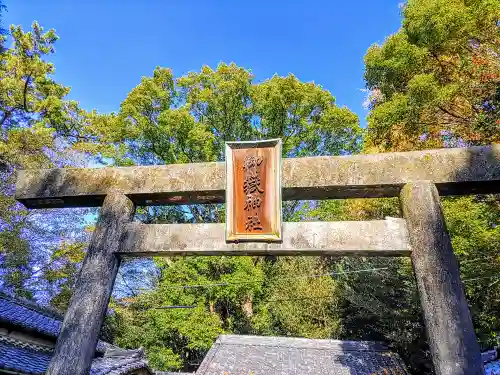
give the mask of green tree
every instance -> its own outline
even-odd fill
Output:
[[[365,56],[365,76],[367,87],[371,89],[369,123],[364,150],[396,151],[423,148],[458,146],[498,142],[500,133],[500,37],[500,4],[497,0],[453,1],[431,0],[409,0],[404,7],[402,28],[395,34],[386,39],[383,45],[373,45]],[[494,345],[493,339],[500,328],[494,315],[498,308],[496,304],[497,283],[490,277],[495,275],[494,269],[498,267],[496,254],[498,245],[498,196],[486,197],[443,198],[444,211],[455,251],[461,262],[461,272],[463,280],[474,279],[479,273],[482,278],[465,283],[477,334],[483,347]],[[366,211],[375,212],[373,205]],[[380,201],[373,204],[380,208]]]
[[[366,140],[366,149],[393,150],[407,150],[426,147],[441,147],[459,141],[469,144],[492,143],[500,140],[500,61],[498,57],[500,50],[500,8],[498,0],[410,0],[404,5],[402,29],[388,37],[382,45],[372,45],[365,57],[365,80],[370,93],[369,102],[372,109],[368,117],[368,134]]]
[[[499,270],[500,266],[500,196],[477,196],[475,197],[466,197],[448,198],[443,201],[443,207],[448,228],[451,234],[453,247],[460,263],[461,276],[464,281],[465,290],[471,311],[476,334],[483,349],[487,349],[496,345],[497,337],[500,331],[500,322],[498,316],[500,309],[500,287],[498,282],[500,278]]]
[[[410,260],[406,258],[344,258],[337,260],[330,260],[328,269],[339,274],[335,277],[340,320],[342,325],[341,337],[350,339],[379,340],[388,342],[400,353],[414,373],[432,373],[431,359],[426,340],[417,291]],[[455,253],[459,261],[461,274],[472,315],[477,336],[483,349],[487,349],[495,345],[500,326],[497,317],[500,287],[498,285],[500,267],[498,249],[500,237],[500,208],[498,197],[492,196],[442,198],[443,208]],[[334,200],[321,203],[317,208],[309,213],[311,219],[320,220],[373,220],[388,217],[401,217],[397,198],[340,201]],[[358,272],[366,269],[375,271],[371,272]]]
[[[86,132],[96,135],[95,150],[99,147],[102,138],[107,145],[122,146],[121,153],[115,156],[117,163],[160,164],[214,161],[224,159],[224,141],[261,139],[279,137],[283,139],[283,153],[285,157],[316,155],[337,155],[359,151],[361,132],[357,116],[346,108],[338,108],[331,94],[316,84],[300,82],[295,76],[274,77],[261,83],[254,83],[250,71],[232,64],[221,64],[214,70],[205,66],[201,70],[176,79],[169,69],[156,68],[152,77],[144,77],[139,85],[133,89],[122,104],[118,113],[107,116],[96,116]],[[322,272],[321,263],[303,260],[297,263],[273,259],[242,257],[227,257],[209,258],[197,257],[187,259],[155,260],[155,269],[159,270],[155,288],[134,298],[131,307],[118,307],[112,320],[129,319],[127,324],[139,324],[147,313],[134,309],[146,299],[151,302],[149,309],[160,304],[190,304],[198,307],[184,311],[165,311],[156,319],[157,325],[149,325],[140,334],[153,337],[160,328],[163,337],[145,344],[148,356],[160,369],[179,368],[189,369],[194,357],[199,359],[219,332],[283,334],[328,337],[338,331],[338,322],[328,304],[335,297],[323,298],[335,292],[333,284],[325,279],[282,283],[280,278],[303,274],[300,264],[310,273]],[[223,222],[224,213],[221,205],[138,208],[138,217],[148,223],[171,222]],[[309,205],[302,203],[286,203],[284,209],[286,220],[298,218]],[[116,329],[116,341],[124,346],[136,344],[134,333],[125,329]],[[216,287],[170,290],[173,284],[229,284]],[[177,314],[187,320],[193,313],[188,332],[178,327],[179,322],[171,317]],[[322,306],[311,313],[311,288],[324,299],[315,305]],[[204,314],[214,329],[207,329],[199,314]],[[276,299],[289,301],[281,304],[270,302]],[[192,341],[192,337],[203,337],[203,341]],[[268,282],[275,283],[268,289]]]
[[[347,339],[373,340],[387,342],[400,354],[413,373],[423,374],[432,373],[430,354],[425,339],[425,332],[420,313],[420,307],[410,259],[406,258],[385,258],[345,257],[338,259],[330,259],[327,263],[329,271],[336,273],[335,279],[337,287],[338,311],[342,328],[340,337]],[[354,220],[382,220],[388,217],[401,217],[397,198],[386,198],[384,199],[367,199],[333,200],[321,202],[318,207],[309,213],[311,219],[323,221]]]
[[[13,199],[15,176],[16,169],[45,168],[75,164],[75,157],[73,144],[80,136],[86,113],[79,108],[77,103],[66,99],[69,89],[53,80],[54,66],[46,60],[53,51],[57,37],[52,29],[46,32],[35,21],[31,31],[25,32],[18,26],[10,26],[12,46],[2,51],[0,55],[0,205],[0,274],[2,288],[27,297],[32,297],[33,292],[37,292],[41,282],[39,269],[51,260],[47,250],[37,248],[43,243],[40,239],[44,231],[50,232],[51,228],[42,221],[32,220],[41,213],[29,213]],[[53,229],[59,228],[61,222],[67,218],[67,213],[59,212],[59,217],[52,216]],[[6,36],[0,34],[0,41],[5,42]]]
[[[79,269],[84,259],[87,246],[87,242],[62,242],[51,252],[49,261],[45,264],[41,270],[42,277],[47,283],[47,291],[50,298],[48,302],[51,306],[61,311],[65,311],[68,307]]]
[[[341,294],[338,290],[338,284],[329,274],[329,268],[322,258],[314,257],[305,257],[280,257],[276,263],[267,263],[266,281],[263,288],[264,292],[260,300],[255,301],[256,313],[254,319],[254,333],[277,336],[285,336],[315,338],[338,338],[342,331],[342,322],[340,312],[340,298]]]
[[[498,141],[499,129],[499,67],[498,63],[499,33],[498,21],[500,9],[498,1],[473,1],[409,0],[403,8],[403,24],[401,29],[382,44],[371,46],[365,57],[365,79],[369,92],[368,103],[370,110],[363,152],[398,151],[428,148],[470,145]],[[340,289],[344,291],[343,327],[348,336],[369,339],[378,338],[391,343],[416,373],[432,373],[431,364],[421,319],[418,298],[411,268],[407,259],[370,259],[354,261],[347,259],[331,264],[336,269],[351,269],[388,267],[373,274],[358,274],[338,280]],[[464,197],[443,199],[443,207],[455,250],[461,264],[461,271],[470,305],[477,334],[483,347],[491,346],[495,335],[499,328],[495,316],[497,287],[494,270],[499,268],[496,259],[498,230],[498,200],[494,197]],[[387,216],[400,217],[397,199],[374,199],[370,200],[334,201],[322,203],[313,214],[322,219],[381,219]],[[485,266],[485,256],[491,263]]]
[[[118,323],[116,341],[119,345],[132,347],[145,346],[152,366],[158,369],[181,368],[191,370],[199,363],[218,335],[225,331],[231,332],[248,324],[245,306],[259,293],[262,285],[263,275],[262,269],[255,266],[251,258],[225,257],[210,258],[206,257],[188,257],[171,260],[157,259],[160,275],[157,287],[132,299],[127,300],[133,302],[127,306],[116,304],[115,313],[111,318],[111,325]],[[194,308],[175,309],[161,308],[170,306],[185,306]],[[190,284],[193,287],[183,287]]]

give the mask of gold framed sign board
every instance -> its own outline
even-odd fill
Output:
[[[281,154],[282,150],[280,138],[271,140],[240,142],[226,142],[225,156],[226,160],[226,242],[278,242],[282,241],[281,226]]]

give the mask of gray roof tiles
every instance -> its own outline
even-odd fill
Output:
[[[122,350],[116,351],[112,350],[109,354],[105,353],[104,357],[93,359],[90,375],[119,375],[128,373],[128,372],[142,368],[147,368],[150,370],[146,361],[142,350]]]
[[[374,375],[390,373],[404,375],[408,373],[400,357],[381,343],[329,340],[316,340],[297,338],[242,336],[229,335],[220,336],[203,361],[195,375],[220,375],[226,373],[230,375],[334,375]]]
[[[18,372],[26,374],[40,375],[45,374],[52,355],[52,350],[36,345],[30,344],[14,339],[0,336],[0,369]],[[134,350],[122,350],[119,355],[106,355],[93,360],[91,368],[90,375],[121,375],[142,368],[146,368],[151,371],[149,368],[142,351]]]
[[[57,337],[60,329],[61,321],[53,316],[47,315],[35,309],[30,306],[0,294],[0,322],[4,322],[21,327],[28,330],[32,330],[47,336]]]
[[[21,372],[27,374],[44,374],[46,370],[51,357],[51,352],[36,346],[30,345],[8,338],[0,336],[0,369],[16,372]]]
[[[381,342],[367,341],[351,341],[324,339],[290,338],[292,337],[258,336],[231,335],[221,335],[217,340],[217,344],[232,345],[245,345],[287,348],[320,349],[320,350],[369,351],[388,351],[387,345]]]
[[[49,309],[38,307],[31,302],[14,298],[0,293],[0,325],[5,324],[41,334],[55,340],[60,330],[62,317]],[[28,374],[40,375],[46,373],[53,349],[29,343],[7,336],[0,336],[0,369],[8,370]],[[121,375],[141,368],[145,368],[152,373],[148,365],[142,350],[125,350],[99,340],[95,354],[101,356],[93,360],[90,375]]]

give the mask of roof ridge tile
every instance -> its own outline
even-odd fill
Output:
[[[62,321],[64,317],[63,312],[54,308],[47,306],[43,306],[34,301],[19,297],[15,297],[8,294],[4,292],[0,291],[0,299],[3,299],[38,313],[41,315]]]

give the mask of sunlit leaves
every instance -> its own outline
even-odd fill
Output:
[[[413,146],[429,148],[447,146],[440,133],[444,131],[466,144],[478,144],[495,142],[500,139],[500,104],[498,92],[500,85],[500,28],[498,24],[500,13],[499,1],[491,0],[464,1],[460,0],[413,0],[407,2],[403,10],[403,28],[385,40],[384,45],[373,45],[365,56],[365,77],[368,89],[381,92],[377,101],[371,103],[372,111],[368,118],[369,129],[366,147],[370,149],[376,145],[382,149],[410,150]],[[417,143],[418,138],[425,134],[427,142]]]
[[[161,164],[221,161],[224,157],[224,141],[282,138],[284,156],[339,155],[357,152],[360,148],[361,131],[358,117],[348,109],[337,107],[333,96],[318,84],[302,82],[293,75],[283,77],[275,76],[260,83],[254,82],[251,71],[233,64],[221,64],[215,69],[203,65],[200,71],[175,79],[169,69],[157,68],[152,77],[146,77],[130,93],[122,104],[119,112],[105,117],[95,117],[95,122],[88,127],[98,139],[125,145],[124,156],[139,164]],[[133,297],[133,304],[128,308],[116,308],[115,322],[125,318],[131,328],[115,329],[116,339],[120,345],[144,345],[151,361],[161,369],[190,368],[193,358],[201,358],[217,334],[223,332],[300,335],[310,337],[329,337],[340,332],[339,321],[332,313],[331,302],[336,299],[331,279],[284,281],[280,279],[322,269],[317,261],[279,262],[274,266],[261,258],[243,257],[193,257],[154,260],[158,275],[155,289]],[[220,206],[202,206],[138,208],[138,217],[147,223],[184,222],[220,222],[224,216]],[[285,204],[285,215],[288,220],[306,215],[309,205]],[[159,313],[153,308],[160,305],[193,305],[195,309],[167,310]],[[266,280],[271,272],[273,276],[272,286]],[[184,285],[203,285],[195,288],[178,287]],[[321,302],[311,298],[311,294],[320,296]],[[148,314],[140,309],[153,309]],[[319,306],[313,314],[311,306]],[[270,301],[279,298],[288,302]]]

